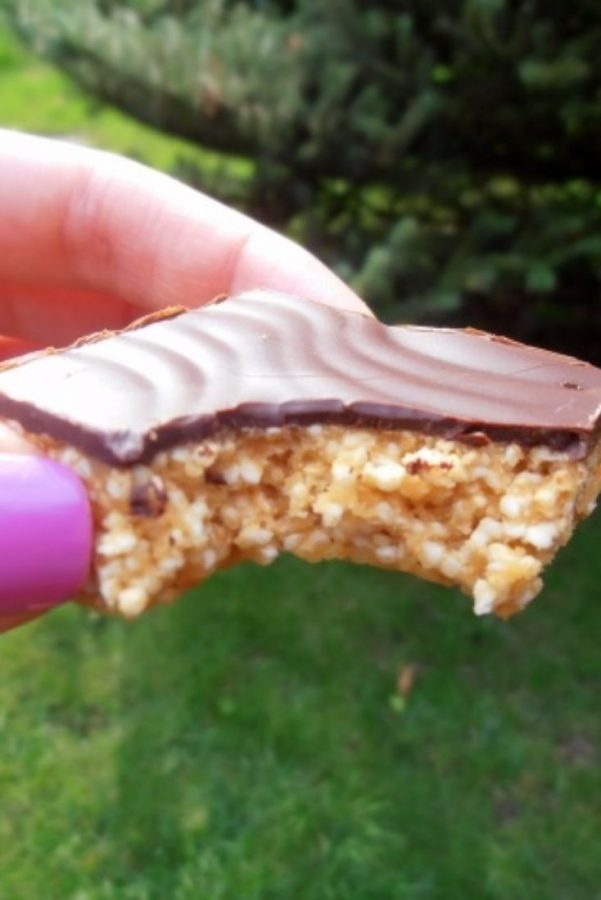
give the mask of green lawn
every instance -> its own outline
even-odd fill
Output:
[[[601,520],[586,524],[551,572],[544,596],[511,624],[473,618],[465,598],[402,576],[339,565],[306,566],[287,559],[266,570],[249,566],[221,575],[184,600],[132,624],[103,620],[69,607],[38,623],[4,637],[0,644],[0,865],[2,897],[89,900],[241,900],[421,900],[425,898],[491,900],[601,897],[599,745],[600,740]],[[411,663],[417,670],[414,686],[403,705],[396,688],[398,672]]]
[[[0,639],[0,900],[423,900],[594,900],[601,897],[601,603],[601,518],[587,522],[550,572],[543,597],[509,624],[473,618],[467,600],[454,593],[393,574],[335,564],[311,567],[286,559],[265,570],[249,566],[220,575],[181,602],[133,624],[105,620],[71,607]],[[58,73],[26,58],[6,37],[0,42],[0,123],[36,130],[68,131],[169,168],[183,147],[108,111],[94,112]],[[413,665],[416,678],[407,698],[397,693],[398,676]]]

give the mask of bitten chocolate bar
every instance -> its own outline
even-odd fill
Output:
[[[601,487],[601,371],[583,362],[480,332],[385,325],[368,316],[280,294],[255,292],[215,302],[199,310],[174,309],[152,316],[119,333],[96,334],[66,349],[33,354],[0,368],[0,416],[22,430],[45,453],[73,468],[87,485],[94,513],[96,532],[94,563],[85,597],[101,608],[132,616],[206,578],[213,571],[247,558],[264,564],[286,551],[310,561],[343,558],[408,572],[430,580],[457,585],[474,597],[476,612],[507,615],[523,607],[540,590],[542,571],[582,517],[591,512]]]

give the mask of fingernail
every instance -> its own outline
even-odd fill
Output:
[[[49,608],[71,598],[84,583],[90,566],[92,539],[91,517],[88,499],[82,484],[72,471],[46,458],[32,455],[0,453],[0,613],[23,612]]]

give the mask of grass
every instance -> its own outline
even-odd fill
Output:
[[[103,620],[72,607],[1,639],[0,652],[0,865],[2,896],[16,900],[38,897],[80,900],[160,900],[304,898],[314,900],[420,900],[424,899],[601,898],[599,755],[601,724],[599,713],[601,607],[597,601],[601,576],[601,520],[587,522],[550,573],[545,595],[510,624],[473,618],[465,600],[452,592],[388,573],[334,564],[311,567],[286,559],[265,570],[250,566],[223,573],[173,607],[162,609],[134,624]],[[397,689],[398,673],[411,665],[417,671],[412,690],[403,699]]]
[[[393,574],[335,564],[310,567],[285,558],[267,570],[248,566],[220,575],[176,604],[131,625],[102,619],[72,606],[0,639],[0,897],[5,900],[455,900],[594,900],[601,897],[600,823],[601,547],[601,518],[587,522],[549,574],[546,592],[528,611],[508,624],[473,618],[467,601],[454,593]],[[9,38],[0,36],[0,123],[41,131],[70,133],[168,168],[190,147],[154,134],[110,110],[94,110],[59,74],[25,55]]]

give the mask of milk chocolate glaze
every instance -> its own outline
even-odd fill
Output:
[[[0,416],[19,422],[29,432],[45,434],[111,464],[123,467],[149,461],[160,450],[207,436],[224,428],[268,427],[289,424],[338,423],[411,430],[479,444],[493,440],[545,445],[584,457],[601,427],[601,370],[568,357],[533,348],[481,332],[408,326],[386,326],[371,317],[282,294],[256,291],[215,302],[199,310],[169,310],[122,332],[96,335],[62,350],[32,354],[0,369]]]

